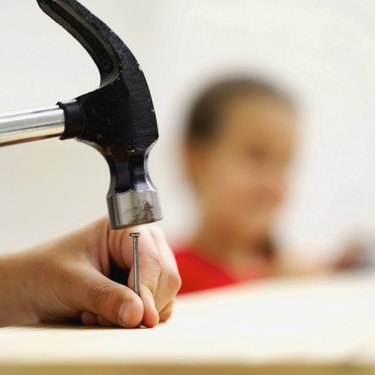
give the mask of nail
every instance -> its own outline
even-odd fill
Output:
[[[139,264],[138,245],[138,241],[140,234],[139,232],[133,232],[135,233],[130,233],[129,236],[132,237],[133,241],[133,267],[134,287],[134,292],[139,296],[140,296],[140,292],[139,273]]]

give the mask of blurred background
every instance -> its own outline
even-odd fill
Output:
[[[187,109],[196,92],[221,75],[242,72],[257,73],[271,78],[288,88],[299,100],[304,120],[298,152],[291,177],[292,185],[288,200],[278,220],[278,235],[285,247],[327,258],[335,256],[344,242],[354,236],[361,236],[370,242],[375,234],[375,125],[375,2],[368,0],[313,0],[235,0],[82,0],[83,4],[112,28],[132,50],[143,68],[151,90],[159,123],[160,139],[151,154],[150,165],[151,176],[159,190],[165,219],[161,223],[171,242],[180,242],[194,230],[196,207],[181,166],[181,134]],[[105,196],[110,182],[107,164],[97,151],[75,141],[60,141],[56,139],[0,148],[0,252],[24,248],[79,227],[107,213]],[[58,101],[70,99],[97,87],[99,78],[96,68],[83,48],[66,32],[40,11],[35,1],[18,0],[0,3],[0,113],[52,105]]]

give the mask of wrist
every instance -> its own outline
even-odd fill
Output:
[[[35,293],[33,279],[29,269],[31,252],[28,251],[7,254],[0,256],[0,275],[1,279],[0,288],[0,326],[16,324],[34,324],[39,322],[34,303],[33,294]]]

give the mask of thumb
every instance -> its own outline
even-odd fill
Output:
[[[78,291],[80,303],[79,303],[81,311],[88,311],[102,317],[107,320],[119,326],[132,328],[139,326],[143,318],[144,310],[142,301],[132,290],[125,286],[117,283],[111,280],[99,272],[93,270],[89,270],[83,276],[82,286]]]

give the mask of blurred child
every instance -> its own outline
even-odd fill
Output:
[[[206,89],[195,101],[188,120],[184,142],[184,154],[188,173],[199,203],[201,214],[198,229],[189,243],[176,249],[176,258],[182,280],[182,287],[179,293],[184,293],[223,286],[243,281],[256,280],[273,276],[282,272],[277,247],[272,235],[275,215],[286,194],[288,181],[288,169],[295,149],[299,119],[296,107],[288,95],[268,82],[255,78],[243,78],[222,80]]]

